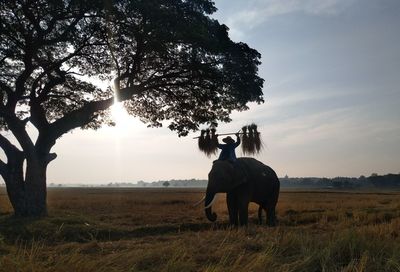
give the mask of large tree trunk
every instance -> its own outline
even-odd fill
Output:
[[[23,164],[24,158],[22,153],[16,153],[12,156],[10,156],[7,165],[6,173],[3,177],[6,184],[7,191],[9,199],[16,215],[18,216],[22,216],[21,212],[25,209],[25,191],[24,187]]]
[[[56,158],[56,154],[50,152],[51,147],[55,144],[55,139],[49,136],[45,133],[39,131],[39,135],[35,145],[32,142],[21,124],[16,123],[12,123],[13,132],[22,147],[21,151],[5,137],[0,134],[0,145],[7,157],[7,163],[0,159],[0,173],[6,183],[7,191],[15,216],[28,217],[38,217],[47,215],[47,208],[46,199],[47,195],[46,180],[46,173],[49,162]],[[26,158],[26,170],[24,174],[24,162]]]
[[[46,178],[47,162],[44,161],[34,160],[30,162],[28,159],[25,180],[25,216],[47,216],[47,205],[46,201],[47,197]]]
[[[47,208],[46,199],[47,195],[46,182],[46,177],[47,161],[42,162],[36,159],[27,161],[25,181],[23,175],[23,158],[22,160],[14,163],[9,162],[8,167],[8,174],[5,179],[8,195],[13,208],[15,216],[24,217],[38,217],[47,215]]]

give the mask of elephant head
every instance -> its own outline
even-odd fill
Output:
[[[215,199],[217,193],[226,193],[232,190],[244,182],[246,180],[238,178],[236,174],[238,170],[235,170],[234,166],[231,162],[225,161],[215,161],[210,172],[208,176],[208,183],[205,198],[205,212],[208,219],[213,222],[216,220],[217,216],[216,214],[212,212],[212,204],[214,203]]]

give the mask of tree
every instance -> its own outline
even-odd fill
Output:
[[[263,81],[258,75],[259,53],[244,43],[230,41],[227,27],[209,16],[217,10],[211,0],[115,0],[111,1],[95,0],[80,1],[72,0],[12,0],[0,2],[0,145],[7,159],[0,161],[0,173],[6,184],[9,198],[17,216],[41,216],[47,214],[46,201],[46,172],[48,165],[55,157],[50,150],[62,135],[76,128],[97,129],[104,124],[113,125],[108,108],[118,101],[123,103],[129,114],[138,117],[150,126],[159,127],[164,119],[169,122],[168,127],[182,136],[198,129],[200,124],[213,124],[230,121],[229,115],[234,110],[247,110],[249,102],[263,103],[262,91]],[[92,83],[91,77],[112,82],[107,89],[101,89]],[[27,132],[28,123],[37,129],[37,139]],[[11,132],[16,143],[4,135]]]
[[[162,185],[167,188],[170,184],[168,181],[165,181],[165,183],[164,181]]]

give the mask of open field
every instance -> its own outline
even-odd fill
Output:
[[[208,223],[201,207],[192,208],[192,204],[203,196],[203,191],[198,189],[125,189],[57,188],[49,189],[48,198],[50,217],[38,220],[23,220],[10,217],[11,210],[4,189],[0,187],[0,271],[234,271],[400,271],[400,192],[335,192],[313,191],[282,191],[278,205],[279,226],[275,228],[256,225],[256,206],[251,204],[250,225],[247,229],[231,229],[227,224],[228,218],[224,195],[220,197],[214,208],[218,215],[217,224]]]

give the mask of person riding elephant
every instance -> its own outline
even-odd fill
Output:
[[[246,182],[246,179],[245,170],[240,161],[238,161],[236,155],[235,150],[241,143],[239,133],[236,133],[236,142],[232,137],[228,136],[221,140],[226,144],[220,144],[217,138],[217,147],[222,150],[219,156],[218,161],[227,161],[232,163],[234,168],[235,173],[235,177],[242,180],[242,182]]]
[[[233,163],[237,162],[237,158],[235,153],[235,149],[240,145],[241,141],[239,135],[239,133],[235,134],[237,138],[236,142],[229,136],[228,136],[221,140],[226,144],[221,144],[217,141],[217,147],[222,150],[221,151],[218,160],[227,160],[232,162]]]
[[[247,225],[248,221],[248,207],[250,202],[254,202],[267,211],[267,224],[273,227],[276,223],[276,219],[275,208],[279,197],[280,183],[276,174],[272,168],[253,158],[238,158],[237,161],[241,163],[246,170],[244,174],[246,175],[246,180],[235,178],[236,173],[232,163],[225,160],[222,161],[218,160],[214,162],[211,170],[208,176],[208,183],[205,198],[204,197],[206,217],[213,222],[218,218],[216,214],[212,212],[212,207],[217,193],[227,193],[227,204],[229,215],[229,220],[232,225]]]

